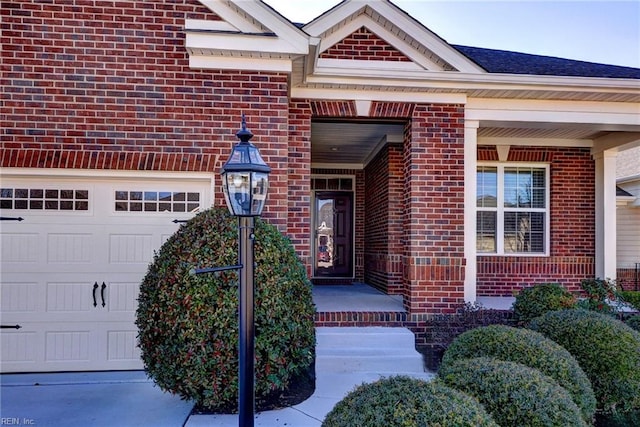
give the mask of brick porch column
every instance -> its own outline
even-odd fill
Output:
[[[430,104],[416,106],[405,134],[404,161],[405,197],[404,234],[405,241],[403,282],[405,307],[411,315],[452,312],[457,304],[464,301],[465,237],[464,233],[465,211],[464,107],[460,105]]]

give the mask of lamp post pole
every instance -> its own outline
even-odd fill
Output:
[[[233,149],[229,158],[222,168],[221,175],[224,198],[231,214],[238,217],[239,265],[234,267],[227,267],[202,270],[199,272],[219,271],[239,268],[239,306],[238,310],[239,320],[238,387],[239,427],[253,427],[255,407],[255,341],[254,306],[254,217],[260,216],[266,200],[268,185],[268,175],[272,170],[260,156],[259,151],[249,140],[254,136],[246,127],[246,121],[243,113],[242,118],[242,129],[235,134],[241,140]]]
[[[254,217],[242,216],[238,218],[239,224],[239,264],[243,266],[240,270],[239,312],[239,427],[254,427],[255,398],[254,381],[254,362],[255,344],[254,339],[255,335],[254,326]]]

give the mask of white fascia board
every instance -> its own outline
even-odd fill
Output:
[[[240,30],[232,25],[225,21],[221,21],[217,20],[215,21],[205,20],[185,19],[185,31],[194,30],[207,31],[236,32],[240,32]]]
[[[253,0],[227,1],[228,0],[201,0],[199,1],[239,31],[243,33],[263,33],[265,28],[269,29],[283,45],[287,45],[288,47],[280,47],[281,50],[295,54],[301,55],[308,54],[309,50],[309,36],[276,12],[275,12],[261,1]],[[251,19],[239,14],[231,4],[244,11]],[[251,49],[256,49],[263,50],[259,44],[257,45],[251,45]],[[247,50],[245,45],[243,50]]]
[[[630,94],[640,96],[640,90],[637,79],[617,79],[553,76],[540,76],[488,73],[467,73],[452,71],[408,71],[403,75],[403,79],[410,80],[405,85],[418,82],[427,87],[434,88],[445,88],[467,90],[477,89],[482,90],[498,90],[575,91],[599,93],[608,93],[612,92]],[[327,83],[340,82],[344,83],[347,78],[356,78],[361,77],[372,83],[372,77],[383,77],[380,73],[367,75],[355,69],[318,68],[307,80],[314,83]]]
[[[361,75],[378,72],[388,75],[389,72],[396,72],[401,73],[413,71],[423,71],[423,68],[412,62],[394,61],[355,60],[331,59],[327,59],[319,58],[316,65],[317,68],[331,69],[357,69]]]
[[[291,98],[296,98],[324,100],[352,100],[398,102],[431,103],[465,104],[467,99],[466,94],[456,93],[437,93],[415,92],[387,91],[344,89],[327,89],[305,88],[291,88]]]
[[[386,1],[372,1],[368,3],[370,7],[400,28],[405,32],[432,51],[442,59],[461,72],[470,73],[487,73],[484,69],[476,64],[451,46],[437,35],[411,17],[404,11]]]
[[[305,25],[302,30],[309,35],[317,37],[331,28],[340,22],[347,19],[357,12],[367,4],[362,1],[343,1],[327,12],[321,15]]]
[[[635,103],[596,102],[590,101],[525,100],[507,99],[469,98],[465,114],[470,119],[484,121],[502,121],[560,123],[619,125],[634,127],[640,125],[640,105]]]
[[[522,138],[518,137],[514,138],[504,137],[478,137],[477,145],[502,146],[529,146],[552,147],[588,148],[593,148],[593,141],[586,139],[573,139],[551,138]]]
[[[261,24],[268,28],[282,38],[287,40],[297,51],[302,51],[307,52],[309,43],[309,35],[307,34],[281,15],[275,12],[261,1],[254,1],[241,0],[236,2],[237,5],[254,18],[259,19]]]
[[[237,11],[231,6],[231,2],[223,0],[199,0],[201,4],[202,4],[217,15],[224,21],[228,22],[232,26],[241,32],[252,33],[258,33],[264,31],[258,23],[247,19],[237,13]]]
[[[218,56],[202,55],[189,55],[189,66],[193,69],[212,69],[235,70],[247,70],[256,71],[275,72],[292,73],[292,61],[287,59],[276,59],[262,58],[240,57]]]
[[[635,181],[640,181],[640,174],[635,174],[637,175],[634,175],[623,177],[617,179],[617,183],[622,184]]]
[[[292,45],[280,37],[271,35],[257,34],[222,33],[218,32],[202,32],[186,31],[185,47],[188,49],[201,50],[237,51],[262,53],[292,55],[303,55],[307,53],[308,45],[306,47],[307,50],[298,50],[292,49]]]

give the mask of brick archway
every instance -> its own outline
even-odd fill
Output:
[[[369,104],[367,119],[387,119],[406,120],[403,146],[390,144],[367,165],[362,176],[366,210],[362,253],[363,279],[389,293],[403,293],[405,307],[410,314],[419,314],[451,312],[464,299],[464,106],[456,104],[424,104],[374,101]],[[352,100],[331,101],[295,99],[290,102],[289,133],[289,210],[288,231],[298,252],[310,270],[310,209],[309,202],[311,170],[311,120],[319,118],[358,118],[358,105]],[[376,216],[376,220],[367,222],[367,217]],[[373,194],[384,195],[377,200]],[[367,249],[376,245],[376,250]]]

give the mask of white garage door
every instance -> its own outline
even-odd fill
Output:
[[[139,286],[154,252],[179,227],[180,222],[192,217],[194,213],[211,205],[211,179],[204,177],[186,179],[177,174],[171,179],[142,179],[138,176],[116,179],[83,177],[79,178],[2,176],[0,199],[0,235],[2,271],[0,276],[1,350],[2,372],[66,371],[140,369],[142,365],[136,343],[137,330],[134,323]]]

